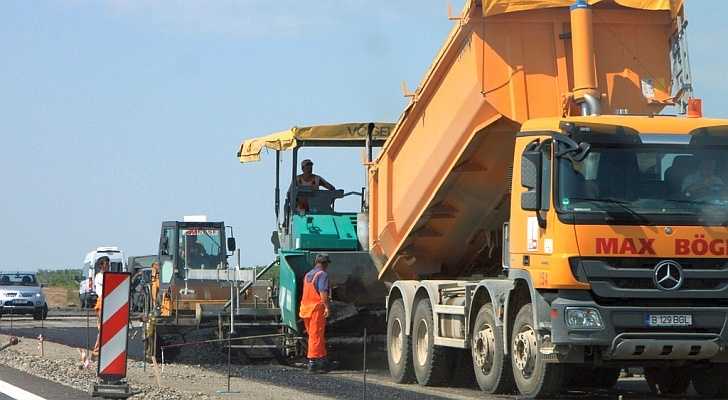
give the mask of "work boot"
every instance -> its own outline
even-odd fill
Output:
[[[307,366],[307,372],[311,374],[319,373],[321,369],[320,362],[319,364],[318,359],[309,359]]]
[[[339,364],[337,361],[331,361],[326,358],[321,358],[323,359],[319,359],[320,366],[319,373],[327,373],[337,368]]]

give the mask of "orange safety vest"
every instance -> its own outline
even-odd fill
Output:
[[[310,283],[304,275],[303,292],[299,313],[300,318],[310,318],[312,313],[317,305],[323,304],[321,297],[315,286],[317,278],[325,271],[322,270],[315,272]]]

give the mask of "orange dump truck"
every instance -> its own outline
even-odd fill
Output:
[[[391,283],[387,300],[387,349],[391,376],[398,382],[414,381],[427,385],[446,383],[457,373],[474,371],[480,388],[489,393],[519,392],[528,397],[550,396],[572,386],[609,387],[616,383],[621,367],[641,366],[653,391],[665,394],[682,394],[691,383],[704,396],[727,396],[728,352],[728,120],[703,119],[699,101],[692,100],[682,1],[660,0],[544,0],[534,1],[468,0],[449,37],[369,171],[369,250],[384,281]],[[658,115],[666,106],[674,106],[680,116]],[[472,365],[455,362],[472,355]]]

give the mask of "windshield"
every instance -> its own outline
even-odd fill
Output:
[[[0,286],[38,286],[38,282],[33,274],[0,274]]]
[[[223,262],[221,242],[222,244],[222,233],[220,229],[208,228],[190,228],[186,229],[181,229],[179,237],[180,265],[183,268],[196,269],[215,269],[221,266]]]
[[[567,212],[586,223],[610,220],[614,223],[723,225],[728,223],[728,142],[702,145],[687,135],[680,135],[684,143],[652,143],[641,140],[632,140],[628,143],[604,143],[592,142],[589,154],[581,161],[574,161],[562,156],[558,161],[558,183],[557,207],[561,213]]]

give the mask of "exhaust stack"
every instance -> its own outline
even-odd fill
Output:
[[[570,8],[574,80],[573,96],[575,101],[581,106],[582,115],[599,115],[601,111],[600,94],[597,88],[597,84],[594,51],[593,18],[591,8],[586,0],[577,0]]]

